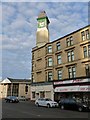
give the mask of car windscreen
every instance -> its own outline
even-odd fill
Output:
[[[72,99],[69,99],[69,103],[76,103],[76,100]]]
[[[16,97],[14,96],[9,97],[12,99],[16,99]]]

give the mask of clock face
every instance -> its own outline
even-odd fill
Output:
[[[45,23],[44,22],[40,22],[39,25],[40,27],[44,27]]]
[[[42,19],[38,21],[38,27],[41,28],[45,26],[45,19]]]

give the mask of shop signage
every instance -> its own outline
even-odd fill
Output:
[[[66,84],[73,83],[81,83],[86,82],[90,82],[90,79],[73,79],[75,80],[70,80],[64,81],[54,82],[54,85]]]
[[[65,87],[57,87],[55,88],[55,92],[66,92],[73,91],[77,91],[79,87],[77,86],[67,86]]]
[[[89,91],[90,93],[90,85],[88,86],[81,86],[79,87],[79,91]]]
[[[77,85],[78,86],[70,86],[60,87],[56,87],[54,90],[54,92],[77,92],[81,91],[84,92],[85,91],[90,92],[90,85],[81,86]]]

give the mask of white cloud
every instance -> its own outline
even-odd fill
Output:
[[[50,41],[55,40],[60,37],[66,35],[66,34],[74,31],[75,30],[88,24],[88,16],[86,3],[61,3],[63,2],[56,3],[58,2],[53,3],[45,2],[46,3],[32,2],[28,2],[30,3],[24,2],[17,3],[11,2],[7,2],[9,3],[3,3],[2,8],[3,12],[3,16],[2,33],[3,31],[2,39],[3,47],[2,45],[3,51],[3,76],[10,75],[20,77],[25,76],[30,76],[31,66],[31,53],[32,47],[34,47],[36,43],[36,39],[37,19],[38,14],[43,10],[45,10],[50,20],[51,21],[49,26],[50,36]],[[83,8],[84,6],[84,10]]]
[[[8,3],[6,4],[3,3],[2,6],[2,19],[5,20],[6,18],[6,20],[10,17],[12,17],[15,12],[15,8],[9,5]]]
[[[2,7],[0,3],[0,22],[2,22]]]

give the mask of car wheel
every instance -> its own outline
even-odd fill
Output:
[[[40,104],[36,103],[36,106],[39,107],[39,105]]]
[[[78,110],[80,113],[82,111],[82,107],[79,107]]]
[[[47,107],[50,108],[50,104],[47,104]]]
[[[61,105],[61,109],[63,110],[64,109],[64,105]]]

